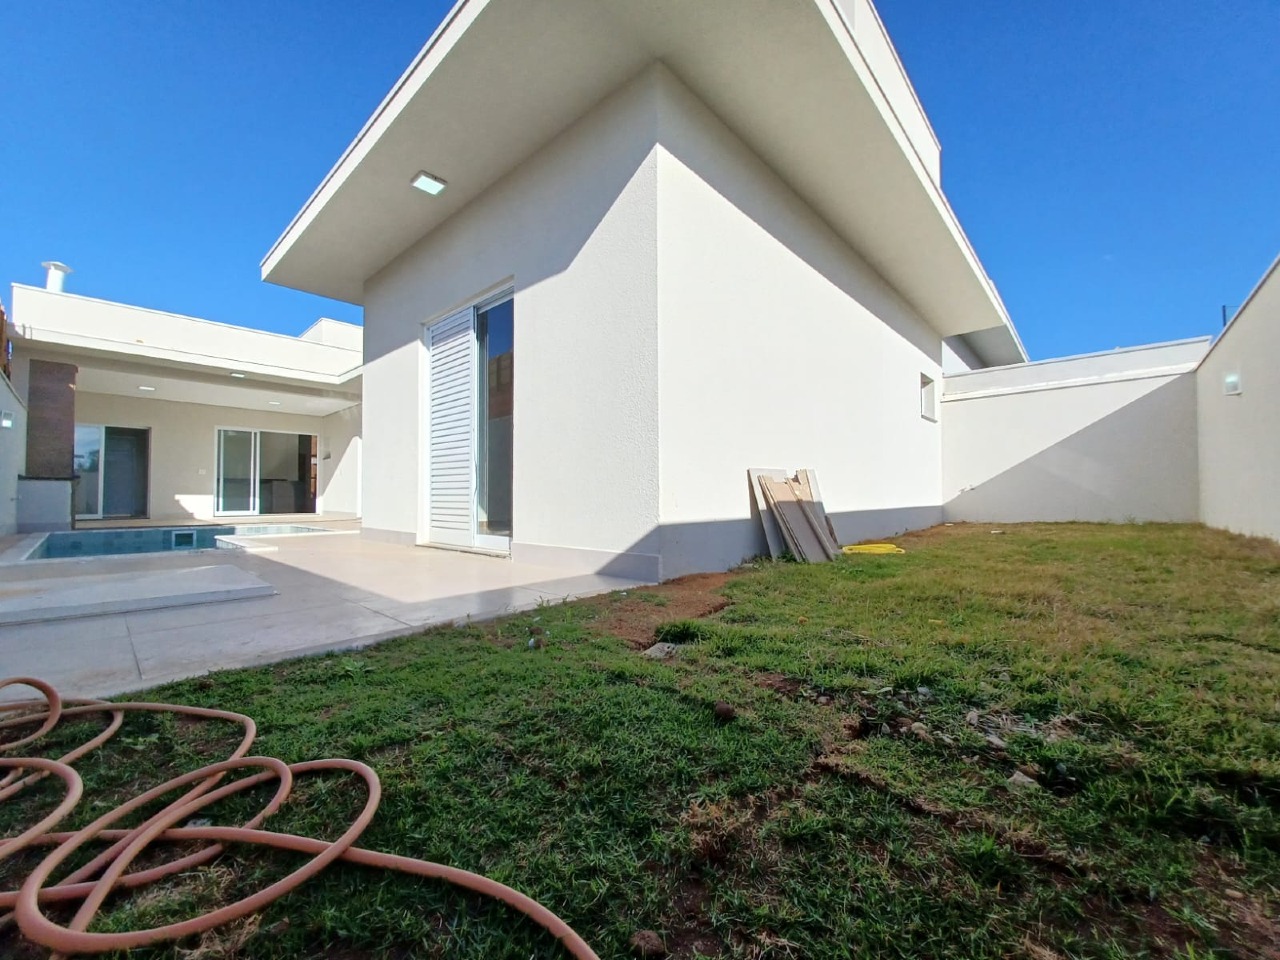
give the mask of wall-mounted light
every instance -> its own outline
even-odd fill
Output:
[[[1240,374],[1234,372],[1225,374],[1223,381],[1223,389],[1224,395],[1231,396],[1238,396],[1242,394],[1242,386]]]
[[[153,386],[147,385],[139,385],[138,388],[139,391],[148,392],[155,392],[157,388]]]
[[[439,195],[447,187],[447,182],[436,176],[425,171],[420,171],[411,179],[411,185],[415,188],[433,196]]]
[[[13,427],[14,421],[14,414],[10,411],[2,411],[0,414],[0,428],[9,429]]]
[[[276,400],[268,401],[268,404],[274,406],[280,406],[282,401]]]
[[[230,377],[243,379],[247,376],[244,372],[232,371],[229,373]]]

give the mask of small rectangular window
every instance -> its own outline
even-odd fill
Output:
[[[920,379],[920,392],[921,414],[923,418],[933,422],[937,422],[937,408],[936,387],[935,380],[922,373]]]

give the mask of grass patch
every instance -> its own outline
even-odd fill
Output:
[[[518,887],[562,915],[605,957],[624,956],[636,930],[655,929],[677,957],[1273,957],[1280,845],[1280,547],[1191,526],[1062,525],[943,527],[902,538],[906,555],[846,557],[825,566],[761,563],[705,587],[730,602],[706,619],[689,619],[689,585],[554,607],[477,628],[439,630],[363,652],[231,672],[158,690],[154,698],[247,712],[260,724],[256,752],[295,761],[339,754],[369,761],[383,777],[384,803],[361,845],[466,867]],[[203,957],[559,957],[548,938],[499,907],[430,883],[340,865],[247,924],[186,948]],[[77,764],[89,790],[74,827],[113,800],[222,755],[237,736],[230,727],[133,716],[111,744]],[[279,855],[234,850],[204,872],[111,904],[101,928],[172,920],[193,908],[246,895],[297,865]],[[363,799],[338,776],[305,779],[270,828],[332,837]],[[622,619],[669,612],[657,638],[688,644],[677,659],[659,663],[637,656]],[[35,820],[56,793],[51,787],[0,808],[0,836]],[[210,811],[219,822],[246,815],[257,796]],[[40,956],[0,930],[0,955]],[[30,860],[0,865],[0,882],[9,887]],[[716,722],[716,701],[732,703],[736,719]],[[130,956],[177,957],[169,947]]]

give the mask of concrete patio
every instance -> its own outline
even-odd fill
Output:
[[[628,588],[639,584],[617,578],[516,564],[504,558],[375,542],[358,535],[262,538],[258,543],[275,549],[265,553],[216,550],[35,562],[4,566],[4,584],[20,589],[22,582],[67,578],[68,589],[84,578],[135,574],[141,579],[178,570],[227,565],[256,576],[276,589],[274,596],[0,626],[0,676],[32,675],[52,682],[69,696],[101,696],[117,694],[211,671],[266,663],[312,653],[363,646],[444,623],[489,618],[551,602]]]

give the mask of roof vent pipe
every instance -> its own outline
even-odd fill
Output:
[[[46,290],[54,292],[63,292],[65,276],[73,271],[69,266],[58,261],[46,261],[41,264],[47,271],[46,284]]]

